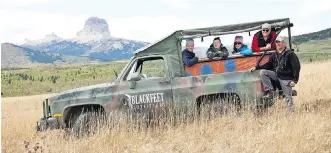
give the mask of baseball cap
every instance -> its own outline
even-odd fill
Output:
[[[190,39],[186,40],[186,45],[191,44],[195,45],[194,44],[194,40],[193,39]]]
[[[241,36],[236,36],[234,42],[239,42],[243,43],[243,37]]]
[[[285,41],[285,40],[282,36],[278,36],[275,41]]]
[[[271,29],[271,25],[267,23],[265,23],[262,25],[262,29]]]

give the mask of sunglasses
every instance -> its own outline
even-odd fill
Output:
[[[236,42],[233,44],[237,45],[241,45],[243,43],[239,42]]]
[[[269,32],[269,29],[264,29],[261,31],[265,32]]]

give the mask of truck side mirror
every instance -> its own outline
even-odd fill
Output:
[[[136,85],[136,81],[139,81],[141,78],[138,72],[133,72],[135,73],[130,74],[128,77],[129,88],[132,89],[134,89]]]
[[[134,89],[136,85],[136,81],[129,81],[128,84],[129,82],[129,87],[130,89]]]
[[[131,74],[128,76],[128,81],[139,81],[141,78],[138,72],[135,72]]]

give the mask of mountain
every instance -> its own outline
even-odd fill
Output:
[[[112,37],[109,28],[108,24],[105,19],[94,17],[89,17],[85,22],[83,29],[79,30],[74,37],[68,39],[64,39],[58,36],[54,33],[48,34],[43,39],[33,40],[25,39],[23,43],[17,45],[13,44],[9,45],[11,43],[5,44],[2,48],[3,52],[8,55],[2,56],[3,64],[6,65],[11,65],[12,58],[16,54],[21,57],[24,57],[21,62],[16,61],[15,63],[22,63],[30,61],[32,62],[47,63],[52,63],[57,60],[64,62],[71,62],[66,60],[73,58],[65,58],[68,56],[72,57],[85,58],[89,60],[104,61],[110,61],[115,60],[128,59],[132,57],[134,51],[147,45],[151,43],[145,42],[125,39]]]
[[[81,42],[85,42],[93,40],[99,40],[104,39],[111,38],[110,32],[108,26],[108,24],[105,19],[100,19],[96,17],[91,17],[85,21],[85,24],[83,29],[78,32],[76,38],[73,38],[76,40]]]
[[[48,63],[61,62],[63,61],[60,55],[53,54],[46,52],[37,51],[27,48],[16,45],[9,43],[4,43],[2,44],[1,45],[1,66],[4,67],[16,66],[25,65],[36,63]]]
[[[105,19],[94,17],[89,17],[85,22],[83,29],[77,32],[75,37],[66,40],[58,37],[54,33],[46,36],[41,40],[29,41],[25,41],[21,46],[35,50],[47,51],[47,52],[55,54],[59,54],[65,56],[70,56],[87,57],[91,60],[108,61],[124,59],[128,59],[132,56],[134,51],[149,44],[146,42],[130,40],[112,37],[109,28],[108,24]]]

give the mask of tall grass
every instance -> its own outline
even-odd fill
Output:
[[[322,62],[324,63],[304,64],[300,76],[299,82],[295,88],[298,92],[298,96],[294,98],[295,110],[294,114],[287,114],[286,110],[282,101],[278,101],[275,105],[262,115],[257,116],[250,112],[242,112],[242,114],[228,113],[230,114],[210,118],[203,116],[199,120],[195,120],[188,122],[183,121],[179,124],[173,125],[171,121],[154,124],[147,128],[147,125],[141,122],[137,122],[120,114],[115,113],[109,118],[118,121],[116,122],[110,120],[109,124],[99,128],[97,133],[92,136],[79,139],[66,135],[64,130],[56,130],[39,133],[35,133],[35,121],[42,116],[41,101],[46,95],[26,97],[2,98],[2,152],[26,152],[34,148],[39,152],[64,152],[68,153],[75,152],[83,153],[98,152],[301,152],[331,152],[331,78],[331,73],[329,69],[331,62]],[[169,120],[174,118],[174,116],[170,116]],[[139,128],[138,124],[144,125]]]

